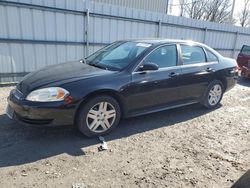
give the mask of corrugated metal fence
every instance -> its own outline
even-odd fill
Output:
[[[162,13],[166,13],[167,11],[168,1],[171,3],[171,0],[90,0],[91,1],[102,3],[117,5],[118,5],[131,8],[142,9],[144,10],[157,12]]]
[[[95,51],[101,47],[112,42],[120,39],[139,38],[149,37],[153,38],[158,37],[176,39],[189,39],[205,43],[216,49],[222,54],[229,57],[235,57],[243,44],[250,43],[250,31],[249,29],[214,23],[195,20],[179,17],[169,16],[164,14],[116,6],[79,0],[20,0],[4,1],[0,0],[0,81],[14,81],[18,80],[25,74],[45,66],[62,62],[79,59]]]

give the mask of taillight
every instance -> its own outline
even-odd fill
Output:
[[[230,74],[234,74],[234,75],[238,76],[239,72],[239,67],[237,66],[235,67],[234,68],[230,70]]]
[[[240,67],[237,63],[237,66],[234,68],[237,72],[242,69]]]

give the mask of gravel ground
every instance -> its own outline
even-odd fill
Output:
[[[239,81],[238,85],[225,94],[220,107],[213,111],[209,111],[198,105],[194,105],[130,119],[123,120],[118,128],[109,135],[105,136],[109,150],[100,152],[97,149],[100,143],[96,138],[86,138],[71,127],[45,128],[38,128],[24,127],[8,119],[5,113],[7,95],[13,87],[0,87],[0,187],[77,187],[132,187],[219,187],[229,187],[249,168],[250,160],[250,118],[250,81]]]

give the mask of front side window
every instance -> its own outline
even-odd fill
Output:
[[[181,45],[180,44],[181,50],[181,54],[184,66],[185,65],[190,64],[201,63],[206,62],[206,57],[204,52],[202,48],[197,46]]]
[[[169,45],[167,46],[166,46],[158,48],[151,53],[145,58],[144,63],[153,63],[157,64],[159,68],[164,68],[169,67],[176,66],[177,58],[176,46],[174,45]]]
[[[96,52],[87,58],[86,59],[87,64],[95,66],[100,68],[117,71],[115,70],[121,70],[131,63],[134,60],[142,53],[148,48],[152,45],[147,43],[131,42],[116,42]]]
[[[241,51],[241,54],[246,55],[250,55],[250,46],[248,46],[244,45]]]

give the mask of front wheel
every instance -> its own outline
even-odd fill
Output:
[[[79,130],[85,135],[89,137],[98,136],[106,134],[113,130],[119,123],[121,115],[121,113],[120,108],[118,103],[114,98],[107,96],[98,96],[96,97],[91,99],[81,107],[77,114],[76,123]]]
[[[223,90],[223,85],[220,81],[216,80],[217,81],[214,81],[209,85],[204,98],[202,102],[202,103],[205,107],[210,109],[215,108],[217,107],[221,100],[223,96],[224,88]]]

